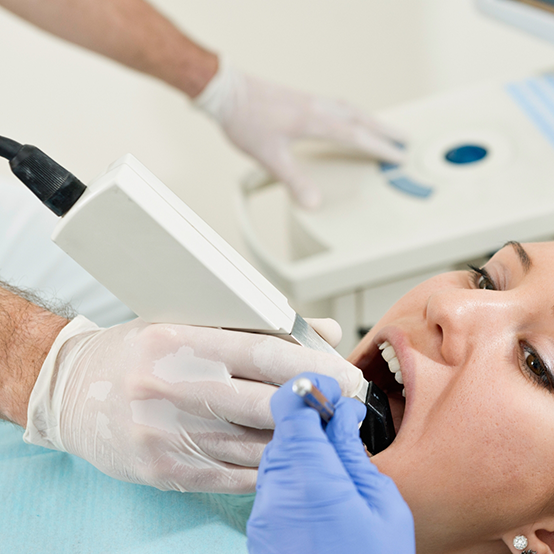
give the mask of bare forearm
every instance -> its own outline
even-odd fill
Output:
[[[217,70],[217,57],[188,38],[149,4],[142,0],[0,0],[0,5],[41,28],[71,42],[101,54],[132,68],[160,79],[193,97],[200,93]]]
[[[7,285],[0,283],[0,417],[25,427],[27,420],[27,408],[30,395],[44,361],[56,337],[69,320],[54,314],[17,294]]]

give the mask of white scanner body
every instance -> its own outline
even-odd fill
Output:
[[[228,328],[290,336],[297,316],[282,294],[131,154],[127,154],[112,164],[106,172],[90,183],[82,196],[56,226],[51,239],[139,316],[151,323],[158,322]]]

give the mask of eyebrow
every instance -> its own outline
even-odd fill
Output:
[[[523,268],[525,274],[527,274],[532,266],[532,262],[530,257],[526,251],[520,243],[516,241],[510,241],[504,244],[503,248],[507,246],[512,246],[518,257],[520,261]]]

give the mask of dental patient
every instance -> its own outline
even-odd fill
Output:
[[[399,300],[358,345],[349,359],[388,394],[398,435],[392,444],[371,459],[381,472],[392,478],[413,514],[417,552],[428,554],[517,554],[553,554],[554,545],[554,243],[520,244],[511,242],[501,249],[484,267],[439,275],[421,284]],[[378,475],[365,456],[357,434],[358,402],[344,398],[322,377],[308,373],[328,391],[327,397],[337,405],[335,415],[326,426],[320,423],[319,414],[296,398],[290,382],[275,394],[271,405],[277,429],[260,465],[257,496],[248,529],[251,552],[256,554],[272,531],[272,544],[303,545],[305,551],[336,551],[337,544],[348,545],[348,552],[411,553],[409,535],[412,525],[391,482]],[[339,406],[346,406],[351,405],[351,419],[339,414]]]
[[[371,459],[381,471],[392,477],[414,515],[418,552],[431,553],[515,553],[514,536],[525,535],[531,548],[541,554],[554,552],[554,243],[525,244],[508,243],[482,268],[443,274],[426,281],[402,298],[362,340],[349,359],[388,393],[398,435],[391,446]]]
[[[391,446],[371,459],[381,472],[391,477],[411,510],[415,525],[417,552],[428,554],[516,554],[522,551],[550,554],[554,552],[554,363],[554,243],[507,244],[482,268],[439,275],[421,284],[397,302],[360,343],[349,359],[388,394],[398,435]],[[323,372],[328,357],[316,358],[324,364],[311,364],[311,369]],[[526,536],[529,547],[521,548],[515,537]],[[291,353],[303,350],[287,344]],[[103,391],[98,386],[93,392],[99,397]],[[87,397],[86,403],[101,400]],[[315,361],[315,354],[303,361]],[[302,363],[298,370],[304,370],[308,364]]]

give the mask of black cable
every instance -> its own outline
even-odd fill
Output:
[[[10,160],[14,157],[20,149],[21,149],[22,145],[15,141],[6,137],[0,136],[0,156]]]
[[[86,189],[85,185],[72,174],[36,147],[29,145],[22,145],[10,139],[0,136],[0,156],[8,159],[12,172],[50,209],[58,216],[65,215]]]

